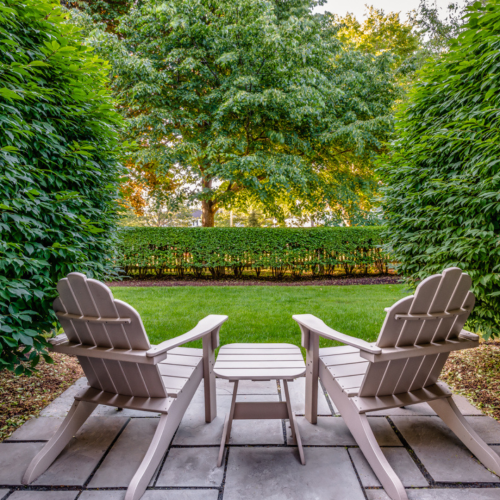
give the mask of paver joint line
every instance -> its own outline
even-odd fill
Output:
[[[424,477],[429,483],[431,486],[436,484],[436,482],[423,464],[397,427],[391,418],[388,415],[386,418],[395,433],[400,440],[404,447],[408,452],[410,456]]]
[[[352,457],[348,452],[348,456],[352,466],[357,479],[360,486],[362,492],[364,496],[365,500],[368,500],[368,498],[367,494],[365,490],[366,489],[363,485],[359,474]]]
[[[83,487],[86,488],[92,479],[99,468],[102,464],[112,448],[125,429],[129,423],[131,419],[129,418],[124,424],[110,444],[95,467],[92,472],[84,483]]]

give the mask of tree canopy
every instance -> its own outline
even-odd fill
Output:
[[[257,204],[277,218],[329,208],[344,211],[351,201],[375,188],[372,175],[372,155],[382,150],[392,126],[391,107],[398,93],[391,71],[392,56],[368,54],[344,48],[335,35],[337,30],[327,17],[311,15],[311,4],[300,0],[285,2],[261,0],[237,0],[230,2],[219,0],[149,0],[132,7],[128,14],[120,18],[116,36],[95,30],[91,42],[113,65],[113,89],[121,102],[121,110],[127,121],[127,137],[136,140],[142,147],[135,157],[136,164],[156,164],[160,171],[182,179],[192,198],[202,203],[204,226],[212,226],[218,208]]]
[[[500,119],[500,85],[497,75],[500,62],[500,0],[492,0],[483,7],[479,1],[468,11],[465,25],[459,37],[450,43],[449,51],[424,68],[405,106],[398,116],[396,128],[397,139],[390,155],[381,163],[381,173],[386,184],[384,206],[389,246],[402,273],[416,281],[450,266],[458,266],[471,275],[477,302],[469,323],[473,328],[487,336],[500,334]]]
[[[55,285],[58,280],[73,271],[85,272],[90,276],[101,277],[112,271],[111,252],[117,216],[118,185],[121,168],[119,160],[117,128],[121,121],[107,86],[108,65],[83,44],[74,25],[67,23],[59,5],[49,0],[0,0],[0,120],[2,128],[0,136],[0,367],[14,370],[19,374],[34,367],[42,354],[48,360],[45,337],[55,328],[56,319],[51,306],[56,294]]]

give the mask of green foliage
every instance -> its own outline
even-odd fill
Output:
[[[400,20],[400,14],[396,12],[385,13],[383,9],[378,9],[373,6],[367,6],[368,11],[365,19],[361,24],[353,14],[348,13],[345,17],[335,16],[335,21],[343,26],[339,31],[339,39],[365,52],[380,54],[384,52],[390,52],[398,56],[399,64],[404,63],[406,58],[411,58],[420,47],[420,37],[415,31],[414,21],[410,20],[405,22]]]
[[[94,23],[104,23],[108,31],[114,31],[119,23],[118,18],[127,13],[130,9],[132,4],[132,0],[62,0],[61,3],[68,8],[77,9],[84,13],[91,18]]]
[[[51,1],[29,0],[0,0],[0,199],[0,367],[12,370],[19,374],[33,369],[41,355],[48,359],[45,337],[54,327],[55,316],[51,310],[51,303],[55,296],[55,283],[70,271],[82,271],[90,275],[101,276],[110,270],[110,253],[116,218],[116,203],[118,179],[121,169],[117,156],[117,137],[114,128],[120,121],[106,87],[107,65],[92,53],[75,34],[75,27],[66,23],[60,7]]]
[[[384,54],[377,56],[343,48],[335,35],[337,30],[327,17],[312,15],[310,1],[278,2],[263,0],[149,0],[135,6],[121,20],[116,36],[96,30],[89,41],[113,64],[113,88],[123,101],[122,110],[127,119],[128,135],[143,146],[135,159],[137,163],[157,165],[160,170],[167,170],[193,188],[192,198],[202,202],[204,225],[213,226],[215,213],[222,207],[229,209],[256,204],[263,206],[267,214],[281,220],[287,216],[315,212],[340,205],[376,188],[371,171],[373,154],[380,151],[392,128],[391,108],[398,93],[392,78],[391,56]]]
[[[270,268],[276,277],[281,277],[287,269],[298,275],[307,270],[329,274],[333,273],[336,266],[342,266],[346,273],[351,274],[356,267],[364,271],[373,265],[381,272],[387,271],[387,256],[381,252],[381,228],[360,227],[352,228],[228,228],[219,227],[215,228],[130,228],[121,230],[122,239],[117,248],[117,263],[128,274],[151,272],[161,274],[174,268],[180,275],[186,268],[199,272],[208,268],[215,278],[224,273],[226,268],[232,269],[237,276],[244,267],[255,269]]]
[[[500,113],[500,82],[498,78],[498,67],[500,63],[500,0],[492,0],[484,8],[478,1],[470,11],[463,32],[437,63],[429,64],[423,72],[399,118],[397,126],[398,137],[391,155],[382,162],[381,173],[386,183],[384,206],[386,220],[388,224],[387,241],[401,272],[416,281],[451,266],[458,266],[471,275],[477,302],[469,324],[487,337],[500,334]]]

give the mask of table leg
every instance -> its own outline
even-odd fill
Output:
[[[283,384],[285,393],[286,400],[290,425],[292,438],[297,444],[301,463],[302,465],[306,465],[303,449],[300,435],[298,426],[296,420],[295,414],[292,412],[290,396],[289,397],[288,382],[285,380],[283,380]]]
[[[234,413],[237,394],[238,385],[239,381],[237,379],[234,383],[234,385],[231,406],[230,410],[229,415],[226,415],[221,442],[219,453],[217,466],[221,467],[224,454],[225,446],[229,441]]]

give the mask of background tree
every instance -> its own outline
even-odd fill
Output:
[[[115,32],[116,29],[119,23],[119,18],[129,12],[130,9],[133,3],[141,3],[141,0],[110,0],[61,0],[61,3],[65,8],[76,9],[88,15],[94,24],[104,24],[106,31]]]
[[[500,171],[500,86],[497,69],[500,62],[500,0],[491,0],[484,8],[479,1],[468,12],[463,31],[441,58],[425,67],[406,105],[399,115],[396,130],[398,139],[393,145],[393,151],[382,163],[381,172],[386,184],[384,203],[388,245],[403,274],[415,282],[450,266],[458,266],[471,275],[477,303],[468,324],[487,337],[500,334]]]
[[[132,8],[129,14],[121,18],[117,37],[102,32],[93,34],[92,42],[112,63],[114,69],[113,88],[122,103],[121,109],[128,122],[128,137],[136,139],[143,147],[134,158],[137,164],[155,163],[162,172],[169,171],[191,188],[191,199],[202,203],[203,226],[214,226],[214,215],[220,207],[261,204],[268,214],[281,220],[288,215],[283,207],[293,215],[305,210],[316,211],[347,198],[354,199],[359,195],[350,188],[361,188],[372,174],[372,156],[383,149],[383,143],[391,129],[391,107],[398,93],[392,78],[391,56],[366,54],[356,51],[344,50],[334,35],[336,30],[325,16],[312,16],[310,2],[270,2],[262,0],[237,0],[230,2],[219,0],[151,0]]]
[[[420,36],[415,30],[416,22],[411,18],[405,21],[400,20],[400,12],[391,12],[387,13],[382,9],[378,9],[373,6],[367,6],[366,20],[359,22],[355,16],[349,13],[345,17],[335,16],[335,22],[341,26],[338,35],[340,40],[362,51],[377,55],[387,52],[397,55],[399,64],[404,63],[408,58],[412,58],[420,47]]]
[[[439,8],[428,0],[421,0],[419,7],[412,19],[416,26],[424,41],[425,54],[428,56],[438,56],[449,49],[450,44],[458,37],[463,28],[466,21],[465,15],[468,8],[474,4],[476,0],[465,0],[461,2],[451,2],[444,8]],[[486,1],[479,2],[484,5]]]
[[[80,271],[99,278],[112,272],[111,251],[113,246],[117,214],[118,183],[121,170],[116,129],[122,122],[107,88],[108,65],[83,44],[73,25],[66,23],[61,8],[50,0],[0,0],[0,119],[2,126],[0,137],[0,367],[12,370],[19,374],[35,366],[41,355],[49,359],[44,336],[52,332],[57,320],[52,310],[56,282],[70,272]]]

